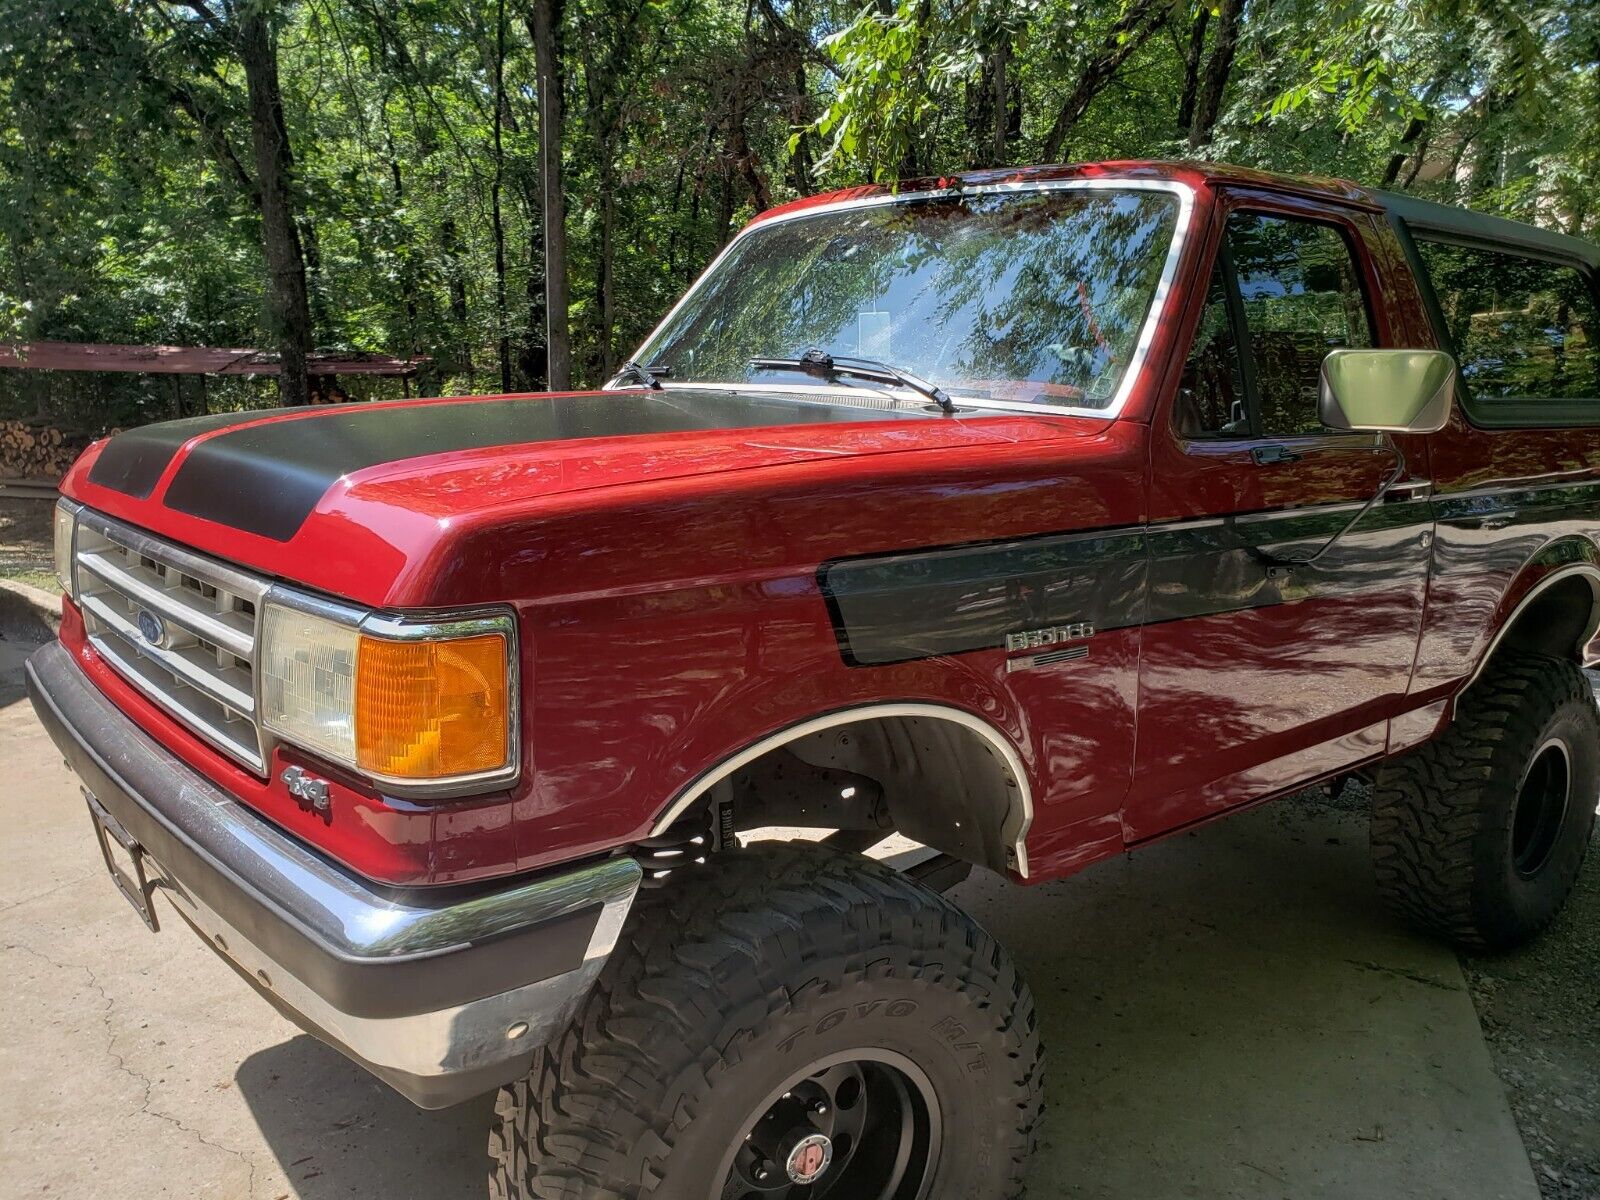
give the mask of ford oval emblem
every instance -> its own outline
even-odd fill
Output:
[[[137,616],[137,622],[140,633],[145,642],[154,647],[162,647],[166,639],[166,629],[161,619],[156,615],[148,610],[140,610]]]

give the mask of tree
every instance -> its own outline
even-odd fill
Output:
[[[1212,51],[1201,78],[1189,131],[1188,145],[1191,152],[1212,141],[1214,128],[1221,113],[1225,91],[1231,77],[1235,59],[1236,45],[1244,9],[1243,0],[1219,0],[1217,32]]]
[[[305,257],[297,228],[293,190],[294,160],[279,87],[277,54],[264,5],[252,4],[242,9],[236,23],[238,51],[246,79],[263,240],[267,267],[266,306],[268,329],[275,339],[279,355],[279,396],[284,405],[302,405],[310,402],[307,357],[313,343],[307,290]]]
[[[1207,156],[1275,170],[1329,174],[1485,208],[1594,237],[1600,216],[1600,6],[1537,0],[832,0],[460,0],[75,0],[55,5],[0,0],[0,331],[10,338],[280,346],[292,400],[297,353],[311,346],[428,354],[435,364],[422,387],[441,392],[599,384],[743,222],[763,207],[830,187],[1056,159]],[[38,386],[0,371],[0,416],[47,407],[94,429],[171,415],[171,392],[130,377]],[[270,385],[227,379],[210,387],[213,407],[267,403]],[[352,380],[356,395],[379,394],[384,385]]]
[[[547,377],[550,388],[559,390],[571,387],[571,353],[568,322],[569,303],[563,159],[564,111],[561,31],[565,12],[565,0],[531,0],[528,19],[537,62],[537,84],[540,121],[540,184],[544,254]]]

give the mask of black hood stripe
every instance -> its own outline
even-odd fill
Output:
[[[213,414],[164,422],[134,429],[115,435],[104,448],[88,474],[89,482],[140,499],[148,498],[162,475],[185,442],[199,435],[295,410],[276,409]]]
[[[803,401],[775,395],[674,390],[663,392],[623,392],[501,400],[472,400],[381,408],[341,407],[308,420],[274,421],[210,438],[197,445],[180,465],[164,498],[168,508],[280,541],[290,540],[333,484],[342,476],[378,465],[446,452],[550,441],[867,420],[929,419],[920,409],[893,410]]]

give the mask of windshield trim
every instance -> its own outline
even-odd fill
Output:
[[[1119,416],[1139,380],[1168,301],[1190,229],[1195,201],[1195,188],[1181,181],[1105,177],[1088,179],[1018,181],[885,194],[831,202],[754,220],[737,233],[647,336],[631,357],[643,363],[643,351],[692,299],[722,263],[745,238],[777,224],[826,216],[841,211],[962,196],[1082,190],[1142,191],[1164,192],[1177,197],[1179,209],[1168,253],[1135,348],[1111,401],[1104,408],[991,399],[952,393],[964,408],[1095,417],[1110,420]],[[720,381],[662,381],[665,390],[751,390],[751,384]],[[763,384],[759,390],[807,395],[826,390],[832,396],[849,389]],[[620,375],[604,384],[606,391],[619,388]]]

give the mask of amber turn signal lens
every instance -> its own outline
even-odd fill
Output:
[[[355,719],[357,762],[362,770],[383,776],[419,780],[492,771],[508,765],[509,688],[506,638],[498,633],[443,641],[393,641],[361,636],[357,657]]]

